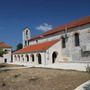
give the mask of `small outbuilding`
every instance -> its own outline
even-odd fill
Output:
[[[0,48],[7,53],[3,54],[4,55],[0,57],[0,63],[7,63],[11,62],[11,49],[12,47],[3,42],[0,42]]]

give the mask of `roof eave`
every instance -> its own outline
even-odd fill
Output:
[[[37,51],[25,52],[17,53],[13,53],[13,55],[16,54],[21,54],[32,53],[41,52],[45,52],[47,50],[39,50],[41,51]]]

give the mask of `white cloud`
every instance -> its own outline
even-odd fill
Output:
[[[41,31],[45,32],[52,29],[53,27],[53,26],[46,23],[45,23],[41,25],[36,27],[36,29]]]

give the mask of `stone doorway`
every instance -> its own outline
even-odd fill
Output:
[[[55,63],[58,53],[57,52],[53,52],[52,57],[52,63]]]
[[[38,59],[38,64],[42,64],[42,61],[41,54],[39,54],[37,55]]]
[[[4,63],[7,63],[7,59],[4,59]]]

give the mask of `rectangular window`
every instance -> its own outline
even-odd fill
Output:
[[[66,48],[66,41],[64,37],[62,37],[62,48]]]
[[[75,46],[80,46],[79,34],[77,33],[76,32],[74,36],[75,38]]]

